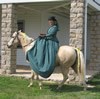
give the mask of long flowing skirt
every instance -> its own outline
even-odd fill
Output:
[[[36,73],[45,78],[49,77],[53,72],[55,68],[56,56],[59,46],[59,43],[56,41],[43,38],[38,38],[36,41],[36,42],[32,49],[28,51],[26,55],[28,60],[29,60],[31,67]]]

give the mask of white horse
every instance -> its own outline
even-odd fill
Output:
[[[63,75],[63,79],[61,83],[59,84],[57,88],[59,89],[64,84],[66,80],[69,81],[68,76],[69,69],[71,66],[79,77],[81,85],[82,83],[84,87],[84,90],[86,90],[87,84],[86,86],[85,77],[85,67],[83,55],[81,51],[73,47],[67,46],[61,46],[58,51],[56,58],[56,65],[54,66],[58,66],[59,65],[61,69]],[[33,47],[35,43],[35,40],[34,39],[29,37],[24,33],[23,33],[20,31],[14,33],[13,34],[10,40],[7,45],[9,48],[14,45],[20,43],[22,45],[22,49],[23,49],[25,53]],[[31,81],[29,85],[29,87],[33,85],[33,81],[34,77],[36,74],[32,69]],[[40,90],[41,88],[41,83],[39,84],[40,86]],[[38,76],[37,77],[38,79]]]

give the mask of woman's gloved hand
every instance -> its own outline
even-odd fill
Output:
[[[47,34],[41,33],[40,33],[39,37],[45,37],[46,35]]]

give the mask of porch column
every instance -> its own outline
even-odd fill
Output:
[[[70,15],[70,36],[69,45],[75,47],[79,48],[81,51],[83,48],[83,40],[84,36],[83,38],[84,30],[84,17],[85,13],[84,15],[85,9],[84,10],[85,6],[85,0],[71,0],[71,4]]]
[[[84,43],[83,45],[84,41],[84,23],[85,9],[85,0],[71,0],[70,16],[70,32],[69,45],[80,49],[80,50],[84,50],[83,49]],[[68,77],[71,81],[72,79],[71,84],[73,82],[74,83],[79,81],[78,77],[76,77],[75,72],[71,69],[70,69]]]
[[[15,31],[17,30],[17,26],[16,15],[16,5],[12,4],[2,4],[2,16],[1,31],[1,73],[4,74],[8,74],[15,73],[16,71],[16,49],[14,46],[12,49],[8,49],[7,44],[10,39],[11,34]]]
[[[88,69],[93,70],[100,71],[100,12],[93,12],[90,18],[90,63]]]

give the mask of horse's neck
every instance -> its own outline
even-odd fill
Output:
[[[24,41],[21,37],[20,40],[22,47],[22,48],[26,54],[27,52],[28,51],[33,47],[35,43],[34,39],[27,36]],[[31,42],[33,43],[30,43]],[[26,45],[26,46],[25,47],[25,45]]]
[[[32,42],[32,43],[27,46],[23,49],[25,52],[26,53],[35,45],[35,41]]]

